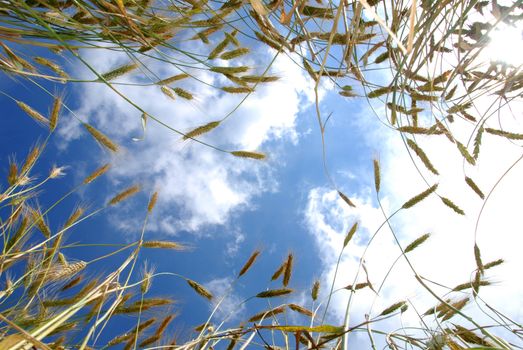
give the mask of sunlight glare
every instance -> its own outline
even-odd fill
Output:
[[[517,27],[501,24],[490,34],[491,41],[486,49],[486,54],[490,61],[497,62],[503,62],[516,67],[523,64],[523,27]]]

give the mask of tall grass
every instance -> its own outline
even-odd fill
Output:
[[[402,247],[390,220],[400,211],[409,209],[436,195],[452,211],[449,215],[465,214],[455,201],[438,193],[438,184],[427,183],[427,189],[415,195],[390,215],[381,207],[381,172],[378,160],[374,160],[375,196],[384,214],[383,226],[390,226],[402,255],[421,287],[434,298],[434,307],[419,315],[419,329],[380,330],[383,321],[399,317],[410,305],[403,299],[353,325],[350,306],[357,290],[378,288],[370,281],[362,256],[358,273],[367,277],[344,288],[350,292],[344,324],[330,324],[326,321],[335,282],[329,288],[314,282],[309,299],[299,306],[292,297],[298,293],[289,286],[295,262],[291,253],[276,270],[271,280],[281,279],[281,286],[263,290],[244,301],[268,300],[269,309],[257,310],[235,328],[228,323],[211,324],[211,317],[203,323],[191,339],[173,340],[169,326],[177,316],[169,311],[173,299],[149,297],[152,281],[159,276],[174,276],[197,294],[219,307],[224,299],[217,300],[205,286],[187,276],[147,269],[135,283],[136,267],[141,249],[185,249],[179,242],[144,240],[145,227],[161,192],[152,194],[148,205],[144,204],[141,237],[134,242],[121,244],[112,252],[89,261],[69,261],[64,236],[79,224],[140,192],[139,184],[117,189],[107,203],[97,208],[75,207],[61,228],[47,219],[61,203],[87,188],[109,170],[110,164],[99,167],[50,205],[40,206],[50,181],[58,181],[66,169],[51,166],[48,175],[39,178],[33,171],[60,124],[63,111],[69,108],[59,93],[53,94],[41,84],[75,84],[84,83],[67,70],[63,58],[85,66],[96,76],[90,83],[105,84],[146,118],[165,126],[176,136],[233,156],[258,161],[267,156],[255,150],[229,150],[201,141],[199,137],[221,127],[224,120],[234,116],[232,112],[185,132],[150,114],[120,91],[118,79],[125,75],[141,74],[172,99],[193,99],[196,94],[176,85],[183,79],[196,79],[191,69],[202,69],[228,79],[231,85],[212,87],[231,94],[245,94],[243,101],[261,84],[269,84],[279,78],[267,74],[274,59],[267,61],[263,72],[253,73],[254,68],[243,65],[240,58],[249,55],[249,41],[270,46],[276,55],[295,53],[302,59],[299,63],[315,83],[317,121],[321,132],[326,177],[347,206],[356,206],[330,176],[324,139],[329,117],[322,114],[318,95],[321,81],[330,80],[343,98],[360,98],[387,111],[376,116],[405,139],[405,152],[412,152],[421,177],[440,174],[421,145],[428,138],[451,143],[467,165],[476,166],[484,132],[516,142],[523,138],[519,132],[490,127],[497,110],[521,97],[523,87],[521,68],[498,62],[482,61],[482,52],[488,44],[490,32],[500,23],[521,25],[521,0],[506,8],[494,3],[459,1],[356,1],[352,2],[216,1],[52,0],[13,0],[0,3],[0,68],[5,74],[27,82],[51,95],[49,116],[4,92],[27,116],[45,128],[48,137],[30,149],[22,162],[11,161],[0,197],[0,224],[3,242],[0,264],[1,279],[5,284],[0,294],[0,349],[61,348],[110,348],[244,349],[253,347],[297,349],[348,348],[351,335],[360,332],[367,334],[370,348],[385,343],[389,348],[452,349],[472,348],[505,349],[516,347],[496,335],[496,328],[522,329],[518,323],[505,317],[493,325],[480,324],[463,310],[467,304],[481,303],[480,292],[489,282],[484,275],[504,261],[483,262],[479,245],[474,241],[474,278],[449,290],[461,294],[460,300],[436,293],[428,279],[420,275],[409,257],[412,251],[430,242],[428,233]],[[130,61],[107,72],[97,72],[82,56],[83,50],[114,50],[125,53]],[[111,334],[106,344],[95,343],[102,332],[109,330],[108,323],[130,314],[139,316],[136,325],[121,334]],[[120,146],[103,131],[72,114],[82,123],[85,132],[109,152],[120,152]],[[118,255],[122,263],[111,272],[95,278],[86,273],[93,263]],[[156,76],[144,63],[147,58],[175,67],[180,73],[170,77]],[[241,268],[238,279],[255,272],[260,251],[256,250]],[[469,140],[458,140],[453,131],[458,119],[470,129]],[[179,43],[194,41],[201,42],[209,53],[187,52]],[[482,200],[489,200],[471,177],[465,176],[467,186]],[[359,226],[355,223],[340,248],[339,262]],[[48,50],[45,57],[35,57],[30,54],[36,48]],[[481,112],[483,100],[498,106]],[[424,320],[434,318],[438,328],[432,330]],[[184,62],[171,60],[171,53],[183,58]],[[290,324],[289,319],[298,319],[300,324]]]

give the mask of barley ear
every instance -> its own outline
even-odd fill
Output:
[[[465,215],[465,212],[461,209],[449,199],[445,197],[441,197],[442,202],[447,206],[453,210],[457,213],[461,215]]]
[[[338,190],[337,192],[340,197],[341,197],[343,201],[349,205],[351,207],[356,207],[355,205],[345,194]]]
[[[201,285],[193,280],[187,279],[186,281],[189,285],[196,293],[209,300],[212,300],[213,296],[210,292]]]
[[[285,264],[285,268],[283,272],[283,286],[286,287],[288,286],[292,273],[293,263],[293,253],[289,254],[287,260]]]
[[[345,248],[350,241],[354,235],[358,228],[358,222],[355,222],[348,232],[344,240],[343,247]]]
[[[426,190],[415,196],[403,204],[402,209],[406,209],[410,208],[423,200],[436,190],[439,184],[435,184]]]
[[[157,202],[158,196],[158,191],[154,192],[149,201],[147,209],[148,213],[151,213],[155,206]]]
[[[379,193],[380,189],[381,182],[380,167],[379,161],[376,159],[373,160],[374,172],[375,188],[377,193]]]
[[[183,136],[183,140],[186,140],[190,138],[194,138],[201,135],[206,133],[212,130],[220,125],[220,121],[214,121],[198,127],[188,132]]]
[[[108,163],[97,169],[92,173],[84,179],[83,184],[88,184],[92,182],[99,177],[109,170],[110,166],[110,164]]]
[[[407,253],[412,251],[423,243],[430,237],[430,233],[427,233],[419,237],[412,242],[405,248],[404,253]]]
[[[251,255],[244,265],[240,271],[238,275],[238,279],[240,277],[248,271],[251,267],[257,258],[259,256],[260,252],[259,250],[255,250]]]
[[[384,316],[390,314],[406,305],[406,303],[405,301],[401,301],[396,303],[395,303],[392,305],[383,310],[379,315],[380,316]]]
[[[101,132],[87,123],[83,123],[83,127],[95,138],[95,140],[108,149],[113,152],[117,152],[118,150],[118,145],[111,140],[111,139]]]
[[[185,250],[187,247],[179,243],[170,241],[151,240],[149,241],[144,241],[142,244],[142,248],[162,249]]]
[[[316,301],[318,297],[320,286],[320,281],[318,280],[316,280],[313,284],[311,291],[311,297],[313,301]]]
[[[469,177],[465,177],[465,180],[468,186],[482,199],[484,199],[484,195],[483,193],[474,181]]]
[[[42,125],[49,125],[49,120],[46,118],[41,114],[23,102],[19,101],[17,101],[18,106],[28,115],[38,123]]]
[[[280,277],[283,272],[285,269],[286,263],[286,259],[274,273],[271,278],[271,281],[273,281]]]
[[[127,199],[140,191],[140,188],[137,184],[126,189],[115,196],[108,202],[108,205],[114,205],[123,201]]]
[[[131,64],[126,64],[118,67],[110,71],[100,75],[101,79],[98,80],[101,80],[110,81],[130,72],[138,68],[138,64],[136,63],[129,63]]]
[[[471,156],[467,149],[463,144],[458,141],[456,141],[456,144],[459,150],[463,157],[469,164],[474,165],[476,164],[476,162],[475,158]]]
[[[60,112],[62,105],[62,101],[60,97],[55,97],[54,101],[49,120],[49,126],[52,132],[53,131],[55,130],[57,125]]]
[[[439,173],[432,164],[426,154],[413,140],[409,139],[407,139],[407,143],[409,147],[413,150],[418,157],[423,163],[427,169],[436,175],[439,175]]]
[[[266,158],[266,155],[262,153],[247,151],[231,151],[230,153],[235,156],[237,157],[244,158],[249,158],[258,160],[262,160]]]
[[[293,292],[293,290],[291,289],[284,288],[282,289],[269,290],[261,292],[256,295],[257,298],[269,298],[281,296],[289,294]]]

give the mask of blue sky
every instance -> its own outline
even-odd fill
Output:
[[[485,288],[484,300],[519,322],[523,321],[522,285],[516,278],[521,265],[521,220],[519,200],[523,191],[519,181],[523,172],[518,163],[494,191],[482,213],[482,202],[463,184],[464,175],[470,176],[487,192],[520,156],[520,147],[490,134],[485,136],[480,159],[475,169],[464,163],[456,148],[438,139],[418,140],[442,175],[433,177],[408,150],[399,134],[380,123],[387,117],[382,101],[372,102],[373,111],[366,100],[342,98],[334,85],[326,80],[320,87],[322,117],[333,113],[326,130],[327,168],[337,188],[328,179],[323,167],[321,138],[315,113],[313,83],[296,63],[298,56],[279,55],[269,71],[282,78],[277,82],[260,87],[218,128],[200,140],[231,150],[261,150],[269,156],[266,161],[243,160],[190,141],[182,141],[180,136],[149,119],[142,142],[131,140],[143,136],[140,113],[101,83],[79,83],[64,87],[46,85],[50,91],[62,92],[69,110],[62,113],[58,128],[34,171],[44,177],[53,164],[66,167],[66,177],[46,183],[40,206],[47,207],[100,165],[110,161],[113,167],[106,176],[68,198],[49,214],[50,226],[59,227],[77,203],[96,209],[121,190],[136,182],[142,186],[142,193],[81,223],[68,234],[67,243],[96,243],[119,244],[135,241],[141,233],[149,194],[158,190],[160,199],[145,229],[145,239],[168,239],[188,245],[187,251],[142,250],[137,270],[148,260],[157,273],[172,272],[197,280],[219,296],[231,285],[244,262],[256,248],[263,252],[251,270],[237,282],[218,313],[220,319],[232,312],[231,323],[247,318],[269,305],[256,299],[242,306],[242,301],[263,290],[280,287],[280,282],[269,283],[270,277],[291,251],[295,256],[295,269],[290,285],[297,293],[281,302],[296,302],[312,308],[309,292],[314,279],[322,282],[321,301],[326,299],[346,232],[357,220],[360,228],[341,259],[335,289],[365,280],[358,262],[374,232],[378,232],[365,257],[369,278],[378,286],[385,280],[378,296],[369,290],[358,291],[352,305],[353,324],[363,320],[366,313],[376,314],[398,300],[408,300],[410,308],[405,314],[382,322],[384,330],[420,325],[414,309],[421,313],[437,303],[418,284],[402,259],[387,276],[388,269],[400,254],[389,228],[378,229],[385,219],[375,197],[372,161],[379,158],[382,171],[381,204],[389,216],[407,200],[437,181],[442,195],[453,199],[467,214],[464,218],[456,215],[432,196],[415,208],[401,211],[389,221],[403,247],[425,232],[433,233],[429,241],[412,253],[412,260],[421,275],[448,288],[467,281],[475,267],[473,253],[475,227],[478,220],[477,240],[485,262],[504,257],[506,263],[487,275],[493,285]],[[146,81],[144,67],[116,80],[115,87],[153,116],[184,132],[226,116],[242,99],[189,79],[178,85],[194,93],[194,101],[170,100],[156,87],[131,86]],[[47,131],[22,113],[11,99],[0,95],[3,110],[0,134],[2,172],[6,174],[8,161],[14,153],[20,163],[35,140],[46,138]],[[213,306],[176,277],[161,274],[153,282],[152,295],[171,296],[177,301],[173,307],[179,314],[172,329],[183,339],[192,336],[190,328],[205,321]],[[2,74],[0,81],[2,91],[44,113],[53,99],[27,81],[15,82]],[[106,72],[128,61],[126,55],[101,49],[81,51],[82,56],[99,72]],[[122,150],[115,155],[105,151],[82,129],[73,114],[103,131],[121,145]],[[329,322],[341,325],[349,292],[343,290],[334,294],[328,316]],[[88,261],[107,253],[113,248],[85,247],[67,249],[67,258]],[[241,61],[256,67],[259,73],[275,52],[264,47],[252,47],[256,54]],[[92,277],[108,272],[125,258],[122,254],[92,264],[86,273]],[[161,78],[180,73],[176,68],[151,60],[143,63]],[[521,133],[521,119],[489,118],[492,128],[501,125]],[[451,131],[464,143],[473,132],[470,125],[458,121]],[[93,76],[84,66],[65,61],[72,76],[90,80]],[[204,81],[220,86],[228,80],[195,69],[190,71]],[[124,322],[109,325],[108,332],[127,329],[137,318],[124,316]],[[354,201],[356,208],[348,207],[335,192],[340,189]],[[466,310],[479,319],[489,320],[473,305]],[[514,101],[511,113],[516,116],[522,109],[521,101]],[[350,341],[367,345],[366,336],[357,334]],[[489,101],[479,102],[474,111],[481,113]],[[387,74],[371,73],[375,80],[387,79]],[[201,44],[191,44],[194,50],[204,50]],[[449,291],[435,286],[441,296]],[[289,314],[290,324],[300,321]],[[100,343],[112,337],[106,334],[100,338]]]

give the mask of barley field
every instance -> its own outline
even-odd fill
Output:
[[[0,226],[3,244],[0,259],[0,349],[176,349],[185,350],[238,349],[523,349],[523,305],[521,220],[523,113],[523,1],[342,0],[4,0],[0,2]]]

